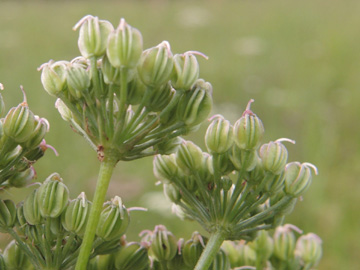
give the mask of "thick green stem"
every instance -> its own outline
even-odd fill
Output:
[[[88,260],[91,252],[96,230],[98,223],[99,218],[105,198],[106,194],[113,171],[117,161],[112,158],[105,157],[101,164],[97,183],[93,201],[88,222],[86,228],[84,238],[81,246],[79,255],[75,270],[85,270],[87,267]]]
[[[226,236],[224,231],[223,230],[219,230],[212,233],[206,246],[201,256],[194,269],[195,270],[208,270],[215,257],[221,246]]]

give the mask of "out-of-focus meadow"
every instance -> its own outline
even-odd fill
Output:
[[[263,121],[266,131],[265,141],[286,137],[296,140],[297,144],[288,146],[290,160],[308,161],[318,166],[319,174],[314,180],[311,188],[286,221],[297,225],[306,232],[315,232],[323,238],[324,256],[318,270],[345,269],[354,270],[359,268],[358,256],[360,252],[360,137],[360,1],[315,0],[293,1],[280,0],[268,1],[197,1],[10,1],[0,2],[0,81],[6,88],[2,93],[8,108],[22,101],[22,94],[18,85],[23,85],[27,94],[29,104],[34,112],[50,121],[51,129],[46,138],[59,152],[59,158],[49,151],[36,165],[38,180],[43,181],[51,172],[58,171],[70,189],[72,199],[84,190],[91,199],[99,167],[96,155],[81,137],[73,133],[54,108],[54,98],[43,92],[37,67],[50,59],[59,60],[69,60],[79,55],[77,47],[77,33],[70,30],[83,15],[91,14],[110,21],[116,26],[122,17],[143,33],[145,47],[151,47],[165,40],[169,41],[174,53],[195,50],[201,51],[210,57],[208,61],[200,59],[201,77],[211,82],[214,88],[213,96],[215,105],[213,113],[220,113],[233,121],[240,117],[249,99],[255,99],[252,109]],[[196,224],[186,221],[181,223],[171,212],[159,186],[155,186],[155,179],[152,175],[152,158],[147,158],[140,161],[118,164],[107,196],[121,195],[127,207],[140,206],[150,208],[147,213],[133,212],[128,238],[138,240],[137,235],[142,229],[152,229],[155,224],[163,223],[179,237],[189,237],[193,230],[201,230]],[[29,192],[30,188],[19,191],[12,189],[6,194],[0,194],[18,202]],[[203,138],[206,122],[202,129],[189,137],[204,148]],[[2,236],[1,241],[3,247],[9,239]]]

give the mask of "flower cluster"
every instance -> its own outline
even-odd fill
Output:
[[[78,44],[81,55],[70,61],[51,61],[41,66],[41,80],[45,89],[49,94],[57,97],[56,106],[63,118],[70,123],[74,130],[83,135],[97,152],[101,161],[106,155],[117,161],[122,160],[131,160],[158,153],[168,153],[177,143],[176,137],[192,130],[206,118],[211,110],[212,102],[211,94],[212,88],[210,84],[199,78],[199,65],[195,55],[205,56],[198,52],[191,51],[173,55],[170,49],[170,44],[166,41],[161,42],[158,46],[144,50],[141,32],[129,25],[122,18],[116,30],[110,22],[89,15],[84,17],[74,28],[80,31]]]
[[[291,212],[298,198],[304,193],[311,183],[312,179],[312,170],[316,172],[316,167],[309,163],[291,162],[287,164],[288,153],[286,148],[282,142],[291,140],[281,139],[260,145],[264,130],[262,122],[250,109],[251,100],[241,118],[232,126],[230,122],[219,115],[213,117],[205,135],[205,142],[209,152],[203,152],[200,148],[190,141],[183,141],[174,154],[166,155],[157,155],[154,160],[154,174],[163,183],[165,195],[174,203],[175,212],[181,216],[198,221],[210,233],[221,231],[225,239],[249,239],[254,231],[272,228],[282,223],[283,217]]]
[[[7,269],[67,269],[73,267],[76,262],[79,252],[79,248],[82,242],[92,203],[86,199],[85,194],[81,193],[76,199],[69,200],[69,191],[58,174],[54,173],[50,176],[22,202],[17,206],[10,200],[0,200],[0,231],[8,233],[15,238],[17,246],[12,241],[3,253]],[[96,238],[92,247],[92,256],[114,252],[120,247],[120,240],[126,231],[129,223],[129,214],[118,196],[103,204],[96,232]],[[16,260],[16,254],[20,254],[21,260]]]
[[[2,97],[0,94],[0,117],[5,117],[0,119],[0,189],[4,189],[10,187],[23,187],[36,177],[36,173],[33,164],[44,155],[45,152],[50,146],[46,144],[44,137],[49,128],[49,123],[45,118],[41,118],[33,113],[29,108],[24,93],[24,101],[15,107],[11,108],[5,116],[5,105]],[[3,89],[2,83],[0,89]]]
[[[313,233],[310,233],[300,236],[297,240],[294,232],[303,233],[298,228],[290,224],[285,224],[287,225],[277,227],[272,237],[271,237],[267,231],[259,231],[253,241],[247,243],[244,241],[232,242],[228,241],[223,243],[223,248],[228,256],[232,268],[244,267],[247,266],[247,269],[285,269],[300,270],[310,269],[317,265],[322,255],[322,243],[320,238]]]

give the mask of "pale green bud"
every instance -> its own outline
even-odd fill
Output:
[[[203,160],[203,154],[201,149],[193,143],[190,141],[183,141],[183,142],[179,147],[175,155],[176,155],[176,163],[185,175],[191,175],[196,171],[200,169],[201,169]]]
[[[67,84],[69,88],[69,91],[71,94],[75,99],[79,99],[83,97],[82,92],[86,90],[90,87],[91,81],[90,75],[89,71],[85,69],[83,65],[79,64],[72,64],[68,66],[67,71]]]
[[[19,145],[18,144],[15,148],[5,153],[3,157],[0,157],[0,165],[4,167],[8,165],[16,159],[20,157],[22,153],[22,147]]]
[[[36,178],[36,173],[33,167],[31,167],[25,170],[16,172],[8,179],[9,185],[13,187],[20,188],[25,186],[31,182],[32,180]]]
[[[293,225],[289,224],[285,224],[284,226],[280,226],[276,228],[273,238],[274,238],[274,255],[279,259],[283,261],[286,261],[291,259],[294,258],[294,254],[296,239],[295,235],[293,231],[293,230],[298,231],[300,234],[301,232],[298,228]]]
[[[163,155],[169,155],[175,152],[177,152],[176,151],[181,143],[182,143],[183,139],[179,137],[174,137],[176,138],[167,139],[169,138],[164,138],[164,139],[161,143],[157,144],[154,146],[154,150]]]
[[[251,244],[251,246],[255,251],[257,255],[257,257],[261,257],[261,260],[265,261],[269,259],[273,253],[274,247],[273,239],[270,237],[268,232],[264,230],[262,230],[257,232],[257,235],[255,239]]]
[[[320,260],[322,256],[322,241],[320,237],[313,233],[310,233],[299,237],[296,244],[295,253],[300,259],[303,265],[310,267],[316,266]]]
[[[309,163],[304,163],[300,164],[299,162],[292,162],[287,164],[285,168],[285,192],[290,195],[297,197],[304,193],[308,188],[311,184],[312,180],[312,174],[311,170],[312,168],[317,175],[317,168],[313,165]]]
[[[150,266],[149,262],[148,251],[146,247],[138,243],[134,242],[130,242],[124,246],[122,246],[118,252],[114,254],[115,260],[114,265],[117,270],[148,270]]]
[[[268,180],[265,185],[265,191],[270,192],[272,193],[270,194],[275,194],[279,192],[284,189],[284,185],[285,179],[283,171],[281,174],[275,175],[271,174],[271,178],[269,179]]]
[[[161,86],[160,85],[159,89],[154,89],[152,90],[149,98],[147,103],[145,105],[149,111],[158,112],[162,111],[169,103],[172,98],[174,94],[174,89],[173,91],[170,85],[171,84],[165,84]],[[149,91],[151,90],[146,90]]]
[[[161,225],[157,225],[159,226],[155,226],[155,230],[151,236],[151,243],[150,248],[153,256],[159,261],[167,261],[171,260],[175,257],[177,250],[177,241],[175,237],[171,232],[167,230],[165,226]]]
[[[232,147],[234,138],[233,133],[233,129],[229,121],[224,119],[222,115],[216,115],[211,118],[212,121],[208,127],[205,136],[205,143],[208,149],[211,153],[215,153],[219,154],[224,153]]]
[[[119,239],[125,233],[127,228],[129,224],[129,214],[127,210],[123,204],[121,198],[116,196],[110,201],[104,204],[105,207],[100,214],[99,221],[96,232],[96,235],[106,241],[110,241],[115,239]]]
[[[68,63],[69,62],[63,61],[54,62],[53,60],[50,60],[49,62],[42,65],[38,70],[42,70],[41,79],[44,88],[48,93],[49,94],[53,96],[57,96],[65,89],[66,85],[66,79],[67,73],[66,71]]]
[[[258,163],[258,157],[256,151],[252,150],[244,150],[240,149],[237,145],[233,145],[233,146],[230,153],[229,152],[229,157],[232,163],[238,171],[242,170],[243,169],[246,171],[252,171]]]
[[[31,137],[25,143],[21,144],[24,148],[31,150],[35,148],[40,145],[44,138],[46,133],[50,130],[50,125],[46,118],[41,118],[35,114],[34,119],[35,119],[34,126],[35,126]]]
[[[78,197],[70,202],[66,209],[61,216],[61,223],[65,230],[73,232],[82,237],[84,234],[89,215],[91,207],[91,202],[87,200],[84,191]]]
[[[181,97],[178,104],[176,113],[178,120],[182,121],[188,126],[195,126],[199,124],[205,120],[208,116],[211,110],[212,106],[211,87],[210,83],[208,83],[200,79],[195,83],[195,84],[192,90],[184,93]]]
[[[186,265],[192,269],[194,269],[196,264],[198,261],[204,249],[205,245],[203,237],[198,232],[194,232],[192,235],[191,239],[185,242],[182,253],[183,259]]]
[[[172,178],[177,176],[178,171],[175,154],[170,154],[172,155],[157,155],[154,157],[153,166],[153,171],[155,176],[158,180],[168,182],[166,181],[171,181]]]
[[[16,243],[15,240],[14,240],[9,243],[5,249],[3,254],[6,267],[5,269],[12,270],[20,269],[23,270],[30,270],[34,269],[28,257]]]
[[[0,200],[0,232],[4,232],[2,233],[8,232],[8,230],[14,227],[16,219],[16,208],[15,203],[11,200]]]
[[[184,261],[183,258],[183,247],[184,243],[183,239],[180,239],[178,242],[178,251],[173,259],[167,262],[167,264],[168,270],[180,270],[178,269],[185,270],[192,270],[193,268],[187,266]]]
[[[17,205],[16,214],[17,217],[15,222],[16,230],[17,234],[21,236],[24,236],[25,234],[25,226],[29,225],[28,224],[26,219],[24,215],[23,202],[21,202]]]
[[[67,187],[63,182],[59,174],[55,173],[50,175],[38,189],[36,197],[38,202],[41,216],[45,218],[49,217],[54,218],[59,217],[65,209],[68,203],[69,199],[69,191]]]
[[[145,85],[153,87],[159,86],[169,81],[172,74],[174,65],[173,61],[173,57],[172,53],[170,49],[170,44],[166,41],[164,41],[157,46],[146,50],[142,54],[138,66],[138,70],[139,76]]]
[[[127,24],[123,18],[122,18],[119,25],[117,29],[110,33],[108,40],[107,49],[107,53],[109,60],[114,67],[119,68],[126,68],[130,69],[136,67],[142,53],[143,49],[143,42],[141,32]]]
[[[78,42],[78,46],[81,53],[85,58],[99,57],[105,54],[107,44],[108,36],[114,29],[112,25],[109,21],[103,20],[99,20],[98,17],[94,17],[90,15],[87,15],[80,20],[73,28],[75,30],[80,27],[79,37]]]
[[[4,132],[7,136],[11,138],[17,143],[24,143],[32,137],[35,125],[35,119],[34,115],[30,110],[26,102],[24,102],[15,107],[11,108],[5,118],[3,126]]]
[[[66,121],[70,121],[73,117],[73,115],[71,111],[65,104],[62,100],[58,98],[55,103],[55,107],[59,112],[62,118]]]
[[[175,203],[179,203],[179,202],[181,198],[181,194],[179,189],[174,184],[168,183],[170,184],[164,183],[163,186],[165,196],[172,202]]]
[[[224,251],[225,250],[220,249],[216,255],[214,260],[209,269],[210,270],[230,270],[231,267],[229,259],[227,255]]]
[[[247,150],[255,150],[260,146],[261,140],[264,134],[264,127],[261,120],[250,110],[250,105],[255,100],[250,100],[245,111],[240,119],[235,122],[234,127],[234,140],[237,145],[240,149]]]
[[[102,59],[101,64],[101,68],[104,78],[104,82],[107,84],[111,84],[120,85],[120,69],[112,66],[106,54],[105,54]]]
[[[276,175],[281,173],[283,171],[287,161],[288,156],[288,152],[285,146],[279,141],[272,142],[272,141],[268,143],[261,146],[259,153],[259,155],[262,161],[263,167],[265,171],[268,171]]]
[[[178,54],[174,55],[174,71],[173,75],[171,79],[172,85],[175,89],[189,90],[199,77],[199,65],[195,55],[196,53],[205,57],[202,53],[189,51],[182,54]]]
[[[247,245],[242,241],[235,243],[236,242],[225,241],[222,247],[226,252],[228,256],[230,263],[231,267],[234,268],[244,266],[251,266],[255,265],[256,259],[256,253],[251,247]]]

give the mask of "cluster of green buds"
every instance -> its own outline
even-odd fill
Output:
[[[199,78],[199,65],[195,55],[205,56],[198,52],[191,51],[173,55],[168,42],[164,41],[154,47],[144,50],[141,32],[128,24],[122,18],[116,30],[110,22],[89,15],[82,18],[74,28],[80,31],[78,44],[81,55],[70,61],[51,61],[42,65],[41,81],[46,91],[57,98],[56,105],[63,119],[69,122],[74,130],[84,136],[98,154],[101,161],[106,155],[117,161],[122,160],[131,160],[158,153],[167,153],[172,150],[177,143],[176,137],[192,130],[208,117],[212,105],[211,84]]]
[[[227,241],[222,246],[226,253],[230,261],[232,269],[259,269],[279,270],[283,269],[300,270],[308,270],[317,265],[322,255],[322,246],[321,239],[313,233],[308,233],[297,238],[295,232],[300,234],[303,232],[290,223],[283,226],[278,226],[272,236],[266,230],[258,231],[255,237],[250,243],[243,240],[235,242]]]
[[[264,134],[264,128],[262,122],[250,109],[251,99],[241,118],[233,125],[220,115],[213,116],[205,136],[205,142],[209,152],[203,152],[200,148],[190,141],[183,141],[174,154],[166,155],[157,155],[154,160],[154,174],[163,183],[165,195],[175,204],[176,213],[182,217],[198,221],[210,234],[219,234],[221,239],[235,240],[242,239],[251,239],[254,233],[259,230],[274,228],[282,223],[284,215],[289,214],[293,209],[298,199],[308,188],[311,183],[313,170],[317,173],[316,167],[309,163],[287,162],[288,152],[283,142],[292,141],[288,139],[281,139],[261,145],[261,140]]]
[[[68,189],[58,174],[54,173],[47,178],[37,189],[33,190],[25,200],[16,206],[11,200],[0,200],[0,231],[10,234],[16,240],[17,246],[12,242],[3,254],[8,269],[70,269],[76,263],[89,215],[92,204],[82,192],[76,199],[70,200]],[[100,215],[99,222],[96,232],[96,237],[92,247],[91,257],[114,252],[120,248],[120,240],[126,231],[129,223],[129,212],[124,206],[121,199],[117,196],[104,204]],[[29,268],[24,267],[10,268],[13,263],[30,264]],[[16,260],[14,256],[19,256],[23,253],[25,260]]]
[[[33,165],[37,160],[43,156],[47,148],[51,147],[45,143],[44,137],[49,129],[49,122],[45,119],[33,114],[28,105],[24,93],[24,101],[15,107],[11,108],[5,116],[5,105],[1,94],[0,97],[0,181],[0,190],[10,187],[23,187],[36,177],[36,173]],[[2,83],[0,89],[3,89]]]

